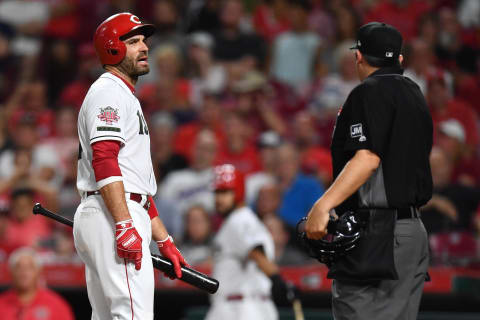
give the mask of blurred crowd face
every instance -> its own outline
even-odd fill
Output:
[[[19,195],[13,199],[12,200],[12,211],[11,211],[14,218],[19,221],[22,222],[32,217],[33,198],[31,195],[27,194],[21,194],[23,195]]]
[[[57,113],[56,122],[56,133],[58,137],[77,137],[77,123],[76,114],[74,110],[70,108],[63,108]]]
[[[148,56],[148,48],[145,42],[145,36],[141,35],[135,35],[123,41],[126,46],[126,54],[124,59],[120,63],[117,67],[119,70],[133,79],[137,79],[139,76],[147,74],[149,71],[149,65],[147,60]]]
[[[293,130],[295,137],[295,142],[299,148],[303,148],[308,147],[315,144],[316,136],[316,132],[313,117],[309,113],[305,112],[298,112],[295,116],[293,123]]]
[[[155,22],[156,27],[161,31],[173,29],[176,25],[178,16],[176,9],[172,1],[158,0],[154,2],[153,14],[153,18]]]
[[[441,150],[443,150],[449,159],[454,162],[458,160],[462,155],[465,148],[465,144],[458,140],[457,138],[449,136],[446,134],[440,131],[437,139],[436,144]]]
[[[287,244],[289,240],[289,235],[282,221],[277,216],[273,215],[269,215],[263,218],[264,223],[271,234],[275,245],[276,250],[284,248]]]
[[[430,163],[432,175],[433,183],[434,187],[441,188],[447,186],[450,182],[452,171],[452,163],[445,152],[439,148],[435,147],[431,150],[430,159]]]
[[[418,73],[422,73],[432,66],[433,58],[433,53],[432,51],[425,41],[419,40],[414,40],[411,47],[412,50],[410,60],[410,67]]]
[[[38,136],[36,128],[34,123],[20,123],[16,128],[15,133],[13,137],[15,144],[18,148],[24,149],[31,150],[36,146]]]
[[[45,108],[47,104],[46,85],[44,81],[40,80],[37,80],[30,83],[26,84],[23,99],[23,106],[26,110],[33,111],[41,111]]]
[[[352,11],[343,6],[339,6],[335,11],[337,19],[336,18],[337,26],[337,36],[338,40],[355,39],[357,25],[356,27],[356,20],[354,15]]]
[[[265,185],[259,190],[256,208],[257,209],[257,213],[260,217],[262,219],[268,215],[272,214],[276,214],[281,202],[281,196],[280,191],[277,186],[273,185]]]
[[[440,46],[450,51],[454,51],[461,45],[460,40],[460,26],[456,16],[456,12],[449,8],[444,7],[440,10],[439,17],[439,25],[440,31],[438,35],[438,39]]]
[[[193,155],[193,162],[192,167],[197,170],[203,170],[212,167],[214,161],[216,156],[217,148],[217,141],[214,133],[208,130],[204,130],[198,133],[194,146]]]
[[[201,243],[207,240],[210,234],[210,218],[206,210],[201,207],[194,207],[187,211],[186,218],[186,233],[188,238],[194,243]]]
[[[199,118],[202,123],[208,127],[213,129],[219,124],[221,116],[221,110],[219,105],[218,98],[214,95],[210,95],[208,94],[203,96],[203,104],[199,112]]]
[[[242,2],[238,0],[226,0],[223,5],[220,15],[220,19],[225,28],[237,29],[240,23],[244,13],[244,8]]]
[[[215,193],[215,206],[217,213],[221,214],[222,215],[226,215],[230,213],[235,207],[235,194],[233,190],[216,190]]]
[[[447,104],[450,99],[450,96],[447,88],[444,82],[440,80],[433,80],[428,84],[427,100],[430,105],[433,109],[439,110],[444,108]]]
[[[357,79],[357,75],[355,67],[355,56],[351,51],[343,54],[340,60],[340,64],[339,68],[340,74],[344,80],[350,81],[355,80]]]
[[[285,184],[290,184],[296,176],[298,172],[299,166],[299,159],[298,152],[294,146],[290,143],[286,143],[279,147],[277,154],[278,158],[277,175],[283,187],[288,187]]]
[[[181,69],[182,63],[180,55],[176,48],[172,46],[161,48],[156,53],[156,61],[158,73],[163,77],[170,78],[176,78],[179,74]]]
[[[20,257],[11,270],[13,286],[18,292],[22,293],[31,291],[36,289],[38,285],[38,282],[41,269],[36,263],[33,257],[29,255],[25,254]]]
[[[274,171],[278,163],[277,158],[277,148],[275,147],[262,147],[259,151],[263,170],[270,173]]]
[[[233,152],[241,152],[245,148],[248,136],[248,132],[247,125],[243,119],[239,116],[235,114],[230,114],[225,121],[226,136],[228,143],[228,148]]]
[[[308,27],[308,14],[306,10],[300,6],[294,4],[289,6],[289,15],[291,26],[293,31],[303,31],[307,29]]]

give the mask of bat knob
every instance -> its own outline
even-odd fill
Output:
[[[42,207],[40,203],[35,203],[35,204],[32,210],[33,214],[38,214],[42,211],[41,210]]]

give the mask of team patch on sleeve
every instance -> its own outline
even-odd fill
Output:
[[[118,114],[118,109],[114,109],[113,107],[109,106],[108,106],[104,108],[100,108],[100,113],[96,116],[101,120],[99,121],[104,121],[106,125],[112,125],[113,123],[117,123],[120,118]],[[103,130],[101,131],[105,131],[107,130]]]
[[[366,141],[366,138],[364,134],[363,133],[363,128],[361,123],[359,123],[350,126],[350,134],[351,138],[355,138],[359,137],[359,141],[361,142]]]

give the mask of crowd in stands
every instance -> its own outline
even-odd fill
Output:
[[[416,81],[424,94],[434,122],[434,146],[431,157],[435,196],[420,210],[429,235],[434,264],[480,264],[480,129],[480,2],[476,0],[186,0],[118,0],[1,0],[0,5],[0,262],[5,262],[16,249],[27,246],[37,250],[45,263],[80,263],[75,254],[71,232],[68,228],[30,213],[35,201],[72,219],[80,199],[75,186],[78,145],[76,117],[89,86],[104,72],[95,54],[92,39],[96,26],[111,14],[128,11],[157,26],[157,33],[149,39],[150,73],[140,79],[135,88],[148,122],[158,192],[154,198],[161,217],[191,265],[211,263],[211,241],[221,222],[215,211],[211,186],[213,165],[230,162],[247,175],[246,204],[252,207],[272,233],[276,246],[276,260],[283,265],[312,263],[296,246],[292,230],[332,181],[329,145],[336,115],[349,93],[359,82],[356,75],[354,53],[350,51],[358,26],[370,21],[381,21],[395,25],[404,35],[405,75]],[[18,256],[11,264],[21,264],[23,258]]]

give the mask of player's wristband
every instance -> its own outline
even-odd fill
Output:
[[[173,239],[170,235],[166,235],[168,236],[163,240],[160,240],[156,241],[159,247],[163,247],[169,239],[173,244]]]

